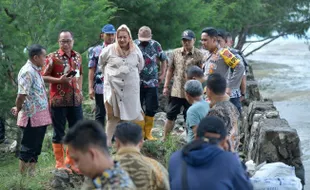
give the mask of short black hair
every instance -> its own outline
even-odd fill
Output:
[[[218,35],[220,37],[221,37],[226,40],[227,36],[227,32],[223,29],[217,29]]]
[[[210,75],[209,74],[207,81],[207,86],[214,94],[219,95],[224,95],[226,90],[227,83],[225,78],[218,73],[214,73]]]
[[[192,66],[188,68],[186,72],[188,80],[189,79],[193,79],[194,77],[196,78],[200,78],[204,77],[204,75],[203,71],[200,67],[196,66]]]
[[[37,55],[38,56],[40,56],[42,54],[42,50],[46,50],[44,47],[38,44],[35,44],[31,45],[28,49],[28,54],[29,58],[32,58]]]
[[[137,145],[142,139],[143,137],[142,132],[142,128],[138,125],[134,123],[130,122],[122,122],[116,126],[116,130],[114,134],[117,139],[124,145],[129,144]]]
[[[58,35],[58,39],[59,38],[61,33],[67,32],[71,34],[72,40],[74,37],[74,35],[72,31],[65,29],[63,30],[61,30]]]
[[[82,120],[77,122],[74,126],[70,128],[63,140],[64,145],[65,144],[69,144],[76,149],[85,152],[91,145],[96,146],[102,150],[102,152],[108,153],[107,142],[107,138],[102,126],[99,122],[91,120]]]
[[[212,27],[207,27],[203,29],[202,32],[202,33],[206,33],[209,35],[207,36],[213,37],[217,37],[218,35],[218,33],[216,29]]]

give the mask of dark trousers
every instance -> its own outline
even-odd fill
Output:
[[[35,164],[38,160],[38,157],[41,153],[42,146],[47,126],[33,127],[31,127],[31,124],[29,119],[27,127],[20,127],[23,133],[23,136],[21,142],[21,147],[19,155],[19,159],[27,163],[31,162],[35,162]]]
[[[0,142],[4,140],[5,138],[5,120],[2,118],[0,118]]]
[[[53,143],[61,143],[63,138],[65,135],[65,130],[66,120],[68,120],[68,124],[69,128],[70,128],[76,124],[77,122],[78,121],[83,119],[83,112],[81,104],[80,106],[62,107],[51,107],[51,113],[53,126],[54,130],[53,139]]]
[[[242,111],[242,107],[241,103],[240,98],[230,98],[230,102],[235,105],[238,110],[241,116]]]
[[[186,113],[190,105],[185,98],[170,97],[169,99],[167,111],[167,119],[172,121],[176,120],[177,116],[180,112],[182,107],[183,107],[183,114],[185,122],[186,120]]]
[[[105,126],[105,122],[106,112],[104,104],[104,98],[103,94],[95,94],[96,111],[95,116],[95,120],[101,123],[103,127]]]
[[[149,88],[145,88],[141,86],[140,91],[140,97],[141,107],[144,108],[144,104],[145,105],[145,109],[143,109],[144,111],[146,116],[153,117],[156,113],[159,106],[158,101],[158,88],[156,87]]]

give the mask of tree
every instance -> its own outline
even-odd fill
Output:
[[[27,56],[23,50],[28,46],[35,43],[41,44],[47,48],[48,52],[55,51],[58,47],[57,42],[58,34],[61,30],[66,29],[73,31],[75,38],[75,44],[74,49],[82,53],[86,51],[88,47],[95,43],[99,40],[99,36],[101,25],[108,22],[116,10],[107,0],[94,0],[90,1],[76,0],[48,0],[44,1],[34,0],[2,0],[0,6],[0,40],[2,56],[0,67],[0,91],[0,116],[8,115],[10,109],[14,104],[17,88],[11,84],[16,79],[18,71],[27,60]],[[84,77],[85,81],[88,78]]]
[[[151,0],[129,0],[125,1],[121,0],[113,0],[112,2],[118,7],[118,11],[114,15],[112,22],[116,27],[122,24],[126,24],[131,30],[133,38],[137,38],[138,31],[141,26],[146,25],[152,29],[153,37],[156,40],[160,42],[164,49],[169,49],[181,46],[181,34],[184,30],[189,29],[195,31],[199,40],[200,32],[205,22],[205,15],[206,4],[201,0],[161,0],[157,1]]]
[[[310,4],[308,0],[289,0],[285,1],[279,0],[250,0],[252,1],[242,0],[233,1],[225,0],[217,0],[213,1],[205,1],[208,5],[208,14],[216,15],[216,19],[209,18],[208,23],[213,26],[225,29],[232,32],[233,36],[237,38],[236,48],[244,51],[244,44],[265,41],[262,45],[255,50],[255,51],[276,39],[283,36],[292,35],[299,37],[305,37],[306,33],[310,26]],[[247,37],[253,36],[255,35],[264,39],[256,41],[247,41]],[[246,55],[248,55],[254,52],[252,51]]]

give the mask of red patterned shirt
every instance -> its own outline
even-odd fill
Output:
[[[65,83],[64,84],[58,83],[50,83],[50,103],[52,107],[58,107],[77,106],[81,105],[83,97],[82,96],[82,86],[79,86],[79,83],[78,83],[80,75],[82,75],[82,60],[81,56],[78,52],[71,50],[71,57],[68,57],[60,48],[59,50],[48,55],[46,60],[46,64],[43,69],[42,76],[50,76],[58,78],[65,74],[65,75],[72,71],[77,71],[77,74],[72,79],[69,84]]]

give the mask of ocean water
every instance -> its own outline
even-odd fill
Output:
[[[270,44],[258,51],[248,57],[249,60],[253,61],[252,64],[255,78],[259,82],[260,92],[264,98],[271,98],[280,113],[280,116],[288,121],[291,127],[296,129],[301,141],[301,149],[303,153],[302,158],[306,173],[305,175],[306,183],[305,190],[310,190],[310,110],[310,51],[308,46],[304,40],[300,40],[293,38],[288,39],[279,39]],[[260,44],[254,44],[248,48],[246,52],[258,46]]]

